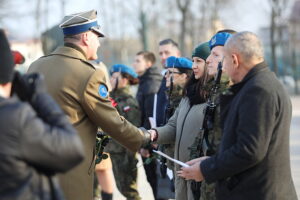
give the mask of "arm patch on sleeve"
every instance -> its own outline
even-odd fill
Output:
[[[108,91],[107,87],[103,84],[100,84],[98,89],[98,93],[100,96],[100,97],[104,98],[108,97]]]

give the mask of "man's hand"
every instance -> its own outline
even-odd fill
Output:
[[[207,159],[210,157],[204,156],[206,157],[201,157],[187,162],[186,164],[191,165],[188,167],[184,167],[179,171],[177,171],[177,175],[181,177],[186,179],[187,180],[194,180],[200,182],[198,181],[203,181],[204,179],[203,175],[201,171],[200,165],[202,161]]]
[[[147,131],[151,134],[150,135],[151,141],[153,142],[157,140],[158,135],[156,131],[156,130],[151,129]]]

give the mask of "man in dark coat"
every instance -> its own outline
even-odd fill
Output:
[[[158,67],[154,66],[155,62],[155,56],[152,52],[142,51],[137,53],[133,65],[134,68],[139,77],[139,81],[140,81],[136,97],[139,103],[140,109],[141,109],[142,119],[142,127],[149,129],[151,128],[149,120],[149,117],[153,117],[153,110],[154,96],[155,94],[158,90],[162,79],[162,75],[161,75],[159,70]]]
[[[151,52],[145,51],[141,51],[136,54],[135,60],[133,64],[133,67],[138,75],[140,83],[138,89],[136,97],[138,101],[141,112],[141,121],[142,125],[141,126],[147,129],[151,128],[149,117],[153,117],[154,96],[157,92],[161,83],[162,77],[158,68],[154,66],[155,62],[155,55]],[[145,170],[148,182],[149,182],[152,188],[155,199],[157,194],[157,185],[156,164],[156,160],[149,158],[151,154],[151,146],[141,149],[142,158],[144,162],[148,159],[150,162],[144,165]]]
[[[296,200],[297,198],[291,174],[289,144],[289,134],[292,108],[289,96],[273,73],[270,70],[264,61],[262,45],[256,35],[250,32],[242,32],[232,36],[227,42],[225,46],[224,59],[223,64],[224,70],[229,76],[233,84],[229,91],[225,92],[221,100],[221,124],[223,135],[220,148],[218,153],[211,157],[204,157],[187,162],[191,167],[184,168],[178,173],[183,177],[200,181],[204,179],[209,183],[217,181],[216,195],[218,200],[254,200]]]
[[[167,58],[171,56],[180,57],[181,54],[179,50],[178,45],[174,40],[170,39],[165,39],[159,42],[159,55],[161,63],[161,67],[162,66],[164,70],[162,71],[163,79],[162,79],[160,87],[157,93],[156,115],[155,118],[157,127],[163,126],[167,123],[166,119],[167,119],[165,111],[167,107],[168,101],[166,93],[167,88],[166,85],[166,78],[164,77],[166,72],[166,65],[165,63]]]
[[[42,76],[35,74],[25,75],[23,76],[16,74],[13,82],[13,69],[14,65],[12,55],[7,41],[2,30],[0,30],[0,47],[1,51],[0,58],[1,62],[0,67],[0,155],[0,199],[7,200],[60,200],[64,199],[56,178],[53,176],[57,173],[63,173],[74,167],[83,160],[84,153],[83,146],[76,131],[72,126],[63,112],[50,96],[46,92],[43,86]],[[13,93],[14,97],[10,97],[11,93]]]

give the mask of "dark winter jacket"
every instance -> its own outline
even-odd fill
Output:
[[[221,104],[222,139],[220,148],[218,153],[200,164],[201,170],[207,182],[209,183],[217,181],[216,195],[218,200],[284,200],[296,200],[297,198],[291,174],[289,144],[289,136],[292,108],[289,96],[275,76],[269,69],[265,63],[260,63],[251,70],[240,83],[233,85],[227,95],[222,97]]]
[[[167,121],[166,119],[169,118],[166,116],[166,112],[165,112],[167,108],[168,102],[168,97],[166,93],[166,92],[168,89],[166,86],[166,79],[165,76],[162,80],[160,87],[157,93],[157,99],[156,116],[156,121],[157,127],[159,127],[164,125],[168,122]]]
[[[162,79],[162,77],[158,68],[153,66],[152,65],[140,78],[139,76],[140,83],[138,89],[136,98],[138,100],[141,111],[141,117],[142,127],[148,129],[152,128],[150,126],[149,117],[153,117],[153,113],[154,97],[155,93],[157,93],[159,89]]]
[[[64,199],[56,178],[53,176],[57,173],[63,173],[80,163],[83,159],[83,146],[75,130],[68,121],[67,118],[56,104],[52,98],[45,93],[38,93],[30,104],[26,102],[22,102],[16,97],[7,99],[0,96],[0,181],[0,200],[59,200]]]

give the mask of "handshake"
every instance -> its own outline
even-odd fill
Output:
[[[140,151],[141,156],[146,158],[150,157],[150,153],[149,149],[155,148],[154,149],[158,148],[157,147],[157,144],[151,144],[156,141],[157,141],[158,137],[158,135],[157,131],[153,129],[147,130],[145,128],[141,127],[140,129],[143,131],[145,138],[145,140]]]
[[[151,144],[151,143],[156,141],[158,137],[158,135],[156,131],[156,130],[153,129],[147,130],[143,127],[140,127],[140,129],[143,133],[145,137],[144,145],[142,146],[145,146],[146,144],[146,146]]]

